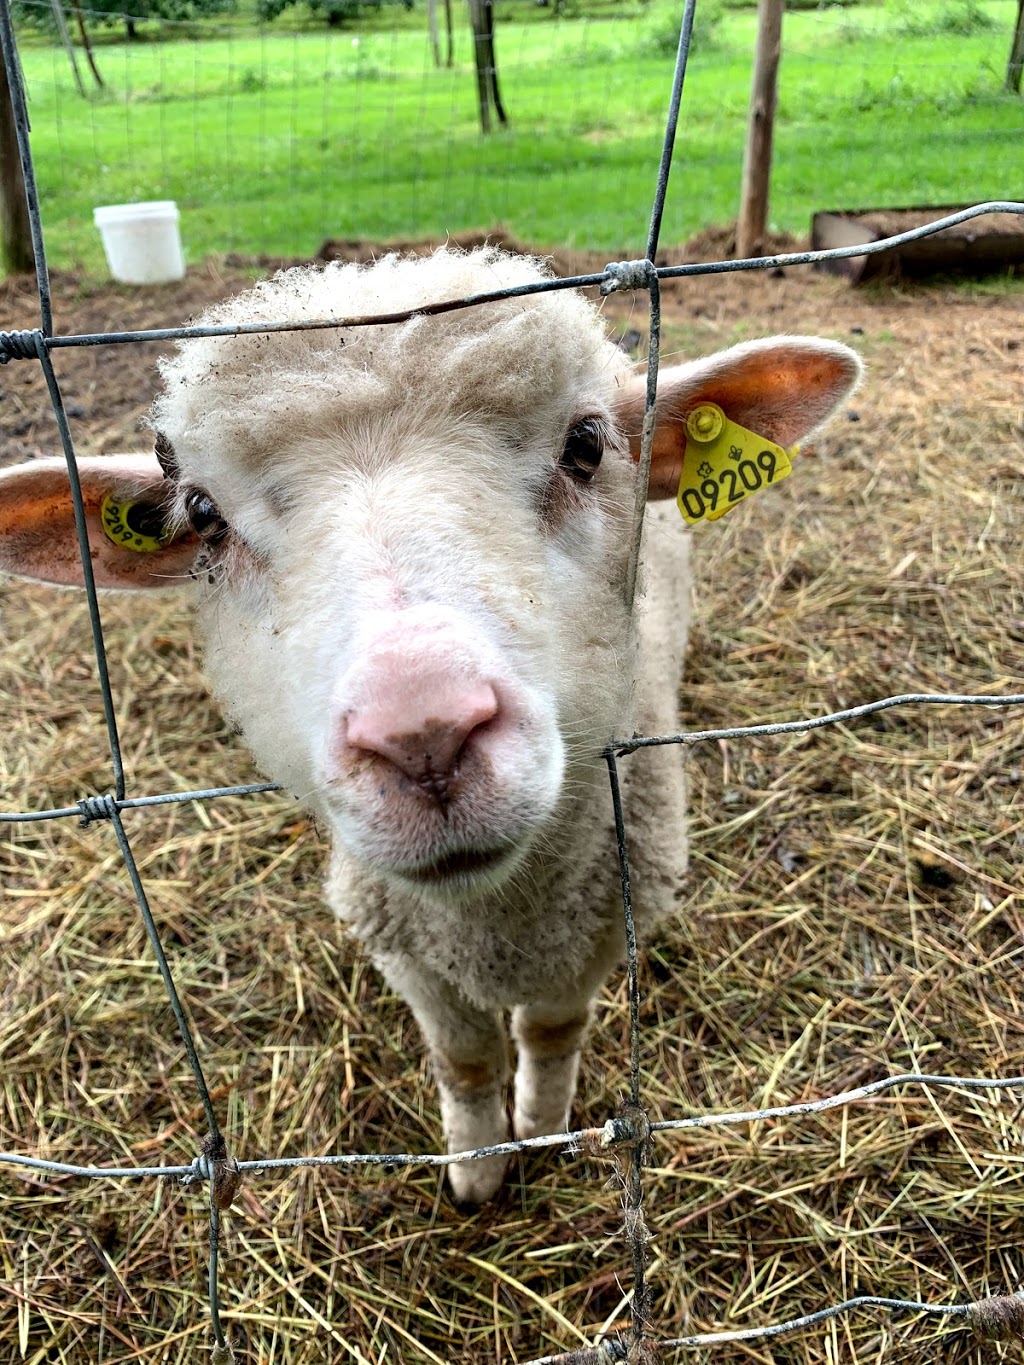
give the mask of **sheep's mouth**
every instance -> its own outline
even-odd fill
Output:
[[[447,852],[432,860],[412,867],[404,867],[401,871],[402,876],[420,885],[434,884],[492,874],[501,869],[503,865],[511,860],[512,852],[508,845],[481,849],[463,849]]]

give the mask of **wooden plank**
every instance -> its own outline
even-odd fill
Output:
[[[852,283],[944,273],[980,274],[1024,266],[1024,218],[1004,213],[979,217],[877,255],[823,263],[819,268],[848,277]],[[811,249],[823,249],[867,243],[905,231],[955,212],[966,204],[820,212],[812,217]]]

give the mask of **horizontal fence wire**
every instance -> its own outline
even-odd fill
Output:
[[[832,713],[788,721],[766,722],[751,725],[682,732],[663,736],[634,736],[628,739],[612,740],[603,755],[626,756],[640,749],[669,745],[693,746],[703,743],[804,733],[862,718],[900,706],[915,705],[953,705],[991,708],[1024,705],[1024,693],[997,694],[910,693],[887,697]],[[82,826],[107,817],[112,804],[119,811],[162,805],[280,791],[280,784],[265,782],[129,798],[119,800],[105,796],[85,797],[74,805],[35,811],[0,812],[0,823],[28,823],[78,817]]]
[[[498,1155],[517,1155],[540,1150],[561,1149],[571,1156],[586,1153],[597,1155],[635,1142],[637,1135],[635,1122],[628,1116],[609,1119],[602,1126],[505,1142],[452,1153],[342,1153],[313,1156],[262,1158],[235,1161],[232,1167],[241,1173],[358,1166],[377,1166],[396,1169],[413,1166],[443,1167],[486,1159]],[[968,1091],[1024,1090],[1024,1075],[1001,1078],[967,1077],[922,1073],[897,1074],[819,1099],[741,1111],[704,1112],[684,1118],[651,1122],[646,1130],[650,1135],[731,1126],[822,1113],[868,1100],[898,1087],[919,1086]],[[188,1184],[203,1176],[209,1164],[205,1155],[197,1156],[190,1164],[140,1167],[84,1166],[0,1151],[0,1163],[59,1174],[110,1179],[177,1178]]]
[[[0,331],[0,363],[33,359],[42,367],[68,467],[111,759],[114,792],[87,796],[69,807],[0,813],[0,822],[10,824],[77,817],[83,826],[110,821],[168,994],[205,1114],[207,1133],[191,1164],[130,1167],[83,1166],[15,1153],[0,1153],[0,1165],[47,1173],[103,1180],[170,1178],[210,1188],[210,1248],[207,1291],[216,1365],[234,1359],[221,1319],[219,1261],[222,1218],[246,1175],[314,1168],[445,1166],[538,1150],[623,1157],[624,1236],[633,1264],[630,1327],[589,1347],[534,1359],[524,1365],[609,1365],[616,1361],[647,1362],[660,1359],[665,1351],[769,1340],[864,1308],[958,1318],[991,1335],[1024,1330],[1024,1297],[1015,1294],[950,1305],[864,1295],[768,1326],[676,1337],[660,1336],[653,1326],[647,1281],[647,1235],[643,1213],[643,1171],[653,1158],[652,1142],[683,1131],[798,1118],[870,1101],[898,1087],[919,1086],[967,1092],[1024,1089],[1024,1076],[995,1078],[907,1073],[890,1076],[836,1094],[758,1109],[702,1113],[651,1123],[643,1104],[639,988],[626,830],[619,797],[618,760],[649,746],[788,735],[849,722],[896,706],[949,705],[995,707],[1024,705],[1024,694],[988,695],[910,693],[886,698],[815,717],[661,736],[634,736],[613,741],[605,751],[615,820],[627,950],[630,1054],[629,1100],[603,1126],[509,1142],[458,1153],[344,1153],[236,1160],[221,1130],[192,1035],[121,817],[122,812],[166,804],[244,796],[278,790],[277,784],[264,782],[144,796],[127,796],[97,594],[90,570],[87,535],[72,434],[50,358],[53,350],[230,335],[386,325],[512,298],[584,287],[598,287],[603,295],[619,290],[648,291],[650,310],[647,390],[627,598],[632,603],[643,524],[643,510],[653,434],[659,348],[659,284],[662,280],[809,264],[877,254],[990,213],[1024,214],[1024,202],[988,201],[869,245],[659,267],[654,266],[697,0],[686,2],[644,260],[612,263],[599,273],[533,283],[389,313],[295,323],[272,320],[244,326],[196,326],[74,335],[54,334],[41,216],[33,171],[25,98],[7,0],[0,0],[0,35],[11,91],[36,255],[41,325],[33,330]]]
[[[995,1335],[1008,1326],[1019,1328],[1024,1321],[1024,1295],[1014,1294],[955,1304],[928,1303],[867,1295],[855,1297],[808,1314],[766,1327],[706,1333],[674,1338],[653,1338],[648,1341],[650,1352],[646,1358],[654,1365],[667,1349],[712,1347],[733,1343],[768,1341],[798,1330],[850,1314],[859,1309],[875,1307],[897,1312],[910,1312],[947,1318],[963,1318],[984,1334]],[[628,1351],[621,1339],[609,1338],[593,1347],[532,1359],[519,1365],[607,1365],[630,1360]]]
[[[785,253],[766,256],[656,267],[649,259],[610,263],[602,272],[543,280],[421,305],[408,309],[370,314],[291,321],[267,321],[245,324],[202,325],[63,335],[44,333],[38,343],[36,330],[0,331],[0,365],[14,359],[36,359],[38,344],[46,350],[287,332],[366,327],[402,323],[414,318],[435,316],[508,299],[596,286],[605,295],[621,290],[639,291],[650,287],[648,281],[655,278],[659,281],[754,270],[763,271],[881,254],[983,216],[999,213],[1024,215],[1024,201],[987,201],[947,215],[913,229],[861,245]]]

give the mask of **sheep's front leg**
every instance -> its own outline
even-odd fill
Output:
[[[508,1046],[499,1014],[474,1008],[451,985],[409,959],[380,961],[386,976],[410,1006],[426,1041],[439,1091],[442,1119],[449,1153],[454,1153],[508,1141],[509,1129],[504,1093],[508,1072]],[[456,1200],[480,1204],[491,1198],[501,1186],[509,1159],[498,1155],[448,1167],[448,1177]]]
[[[512,1030],[518,1049],[518,1061],[515,1078],[514,1132],[518,1139],[568,1131],[570,1109],[575,1094],[581,1053],[593,1016],[593,1001],[579,998],[559,1003],[517,1007],[512,1016]]]
[[[581,1052],[594,1017],[594,1000],[600,988],[623,954],[624,944],[622,926],[615,917],[593,944],[589,961],[557,998],[515,1008],[512,1018],[512,1032],[518,1048],[518,1061],[515,1078],[514,1132],[518,1139],[568,1131],[570,1110],[575,1093]]]

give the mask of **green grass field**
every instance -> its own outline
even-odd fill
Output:
[[[95,205],[166,197],[178,201],[189,259],[224,250],[294,254],[313,252],[326,236],[414,237],[500,223],[534,244],[636,251],[645,239],[673,64],[658,40],[678,7],[656,0],[642,11],[623,0],[612,17],[556,19],[546,11],[499,23],[495,45],[511,128],[483,139],[476,126],[468,30],[459,7],[455,68],[437,71],[431,64],[423,11],[404,15],[396,31],[227,29],[228,36],[192,36],[129,44],[107,40],[97,50],[107,87],[84,100],[75,92],[65,56],[28,30],[23,51],[47,241],[53,264],[100,269],[102,259],[91,211]],[[995,27],[965,36],[934,31],[951,0],[916,0],[914,36],[907,36],[906,7],[891,3],[786,15],[772,203],[773,226],[804,233],[814,209],[956,202],[1024,194],[1024,99],[1000,94],[1016,0],[985,0]],[[663,233],[666,242],[735,216],[749,88],[754,14],[732,9],[691,60]]]

